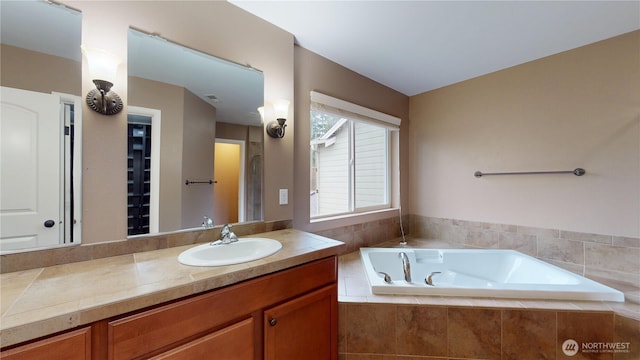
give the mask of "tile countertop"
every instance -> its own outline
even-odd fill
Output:
[[[181,252],[196,245],[190,245],[41,268],[0,274],[0,346],[4,347],[122,314],[183,297],[218,288],[340,253],[344,244],[328,238],[292,229],[250,235],[271,238],[281,242],[283,246],[279,252],[263,259],[241,264],[218,267],[193,267],[180,264],[176,258]]]

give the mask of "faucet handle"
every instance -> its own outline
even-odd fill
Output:
[[[425,283],[430,286],[434,286],[432,277],[437,274],[441,274],[441,272],[437,272],[437,271],[435,272],[431,272],[425,279]]]

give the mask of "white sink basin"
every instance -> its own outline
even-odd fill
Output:
[[[220,266],[243,263],[263,258],[270,255],[274,254],[282,248],[282,244],[276,240],[265,238],[240,238],[237,242],[227,244],[211,245],[207,243],[190,248],[181,253],[178,257],[178,261],[184,265],[197,266]]]

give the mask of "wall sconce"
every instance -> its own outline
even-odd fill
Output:
[[[123,108],[123,103],[121,99],[115,92],[111,91],[113,83],[109,81],[116,77],[117,69],[121,61],[118,57],[101,49],[89,48],[82,46],[82,52],[86,57],[90,75],[96,87],[87,94],[86,101],[89,107],[96,112],[106,115],[113,115],[119,113]]]
[[[273,105],[273,107],[276,119],[269,122],[266,127],[266,131],[268,135],[274,138],[284,138],[286,125],[285,123],[288,116],[289,105],[289,101],[285,100],[277,100]]]

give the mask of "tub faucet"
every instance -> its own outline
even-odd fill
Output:
[[[404,277],[407,282],[411,282],[411,277],[410,262],[408,257],[405,252],[401,252],[400,251],[399,256],[401,259],[404,273]]]

